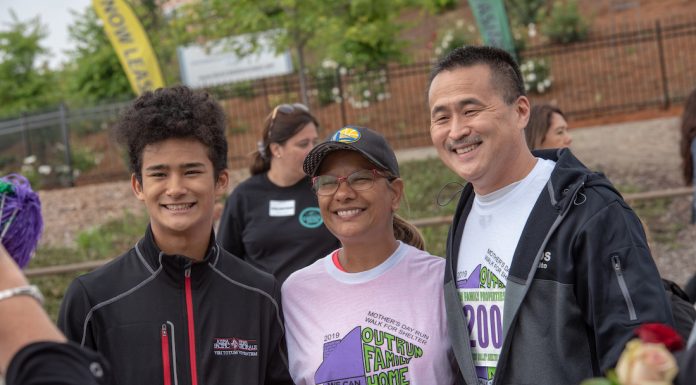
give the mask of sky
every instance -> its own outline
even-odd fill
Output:
[[[0,31],[4,31],[9,29],[9,24],[12,19],[9,12],[10,9],[14,10],[20,21],[25,21],[36,16],[39,16],[41,23],[47,26],[48,35],[42,42],[43,46],[48,48],[51,52],[48,59],[50,67],[55,69],[59,67],[60,63],[66,60],[66,56],[63,51],[70,48],[70,44],[68,34],[68,26],[73,23],[73,17],[69,10],[74,10],[82,13],[86,7],[91,6],[91,0],[0,0]]]

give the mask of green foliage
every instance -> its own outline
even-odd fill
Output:
[[[448,216],[453,214],[459,197],[458,192],[464,182],[441,162],[439,158],[400,163],[401,176],[404,181],[405,189],[405,196],[398,214],[409,220],[432,217]],[[449,223],[441,225],[430,226],[420,228],[425,240],[427,250],[434,255],[444,256]]]
[[[323,61],[321,66],[314,74],[317,98],[322,106],[332,103],[341,103],[345,99],[354,109],[367,108],[373,103],[384,101],[391,97],[388,89],[387,68],[367,66],[359,70],[354,68],[339,67],[335,61],[328,59]],[[339,80],[342,80],[343,90],[339,89]]]
[[[379,68],[385,66],[390,61],[403,59],[402,54],[405,44],[398,36],[405,25],[396,18],[407,3],[397,0],[387,1],[353,0],[344,5],[344,13],[333,17],[331,28],[327,31],[329,40],[336,42],[327,46],[326,55],[345,67],[358,70]],[[321,39],[317,41],[325,45],[327,40]]]
[[[14,12],[10,10],[11,20],[8,29],[0,30],[0,116],[16,116],[23,111],[45,108],[56,104],[59,98],[57,82],[53,72],[49,69],[46,60],[41,64],[37,63],[39,59],[44,58],[50,51],[40,43],[47,37],[47,30],[38,17],[25,21],[20,21]]]
[[[555,1],[553,5],[549,16],[542,29],[548,38],[554,43],[566,44],[581,41],[587,37],[589,26],[588,22],[584,19],[578,8],[577,0],[565,0],[563,1]]]
[[[338,80],[339,82],[338,64],[332,60],[324,60],[319,68],[315,70],[313,76],[318,100],[321,106],[325,106],[335,102],[340,104],[341,100]]]
[[[103,157],[103,154],[95,154],[90,148],[76,145],[71,147],[71,159],[72,169],[66,164],[65,157],[65,153],[66,149],[63,142],[53,140],[41,156],[31,155],[25,158],[21,167],[21,172],[30,182],[34,189],[39,189],[58,186],[69,186],[72,179],[81,173],[89,170],[100,163]],[[39,133],[46,132],[51,132],[51,130],[38,130]]]
[[[148,219],[145,215],[125,212],[123,218],[115,219],[94,229],[80,233],[77,238],[81,240],[75,248],[42,246],[38,248],[30,264],[30,268],[44,267],[69,264],[116,257],[131,248],[143,235]],[[87,272],[86,270],[77,272],[30,278],[31,282],[39,286],[46,299],[45,308],[53,320],[57,319],[59,307],[66,289],[73,279]]]
[[[130,0],[134,13],[137,15],[147,34],[158,61],[165,85],[180,84],[180,75],[177,57],[177,48],[178,44],[175,38],[175,34],[168,20],[163,14],[161,5],[162,1],[156,0]]]
[[[348,102],[352,107],[357,109],[369,107],[372,103],[384,101],[391,96],[387,88],[388,84],[386,68],[368,68],[370,67],[359,70],[354,69],[348,70],[349,80],[345,87],[344,95]]]
[[[316,56],[330,58],[342,66],[360,71],[367,69],[381,68],[390,61],[402,59],[402,53],[405,43],[400,40],[399,34],[404,24],[397,19],[398,13],[413,1],[407,0],[372,1],[368,0],[338,0],[334,1],[316,0],[237,0],[234,7],[230,7],[228,1],[211,0],[202,2],[195,2],[183,7],[171,21],[177,41],[181,44],[200,43],[232,36],[247,35],[247,40],[240,43],[230,43],[230,48],[242,56],[255,52],[259,47],[259,33],[272,31],[273,48],[279,53],[291,48],[300,67],[300,73],[304,74],[304,53],[311,47]]]
[[[128,98],[134,96],[128,80],[122,68],[117,55],[103,29],[102,24],[93,9],[89,7],[82,13],[73,12],[75,23],[69,27],[69,38],[75,43],[76,48],[68,53],[71,60],[65,72],[68,78],[67,89],[71,99],[77,102],[85,102],[92,103],[104,100],[115,100]]]
[[[4,170],[6,168],[13,164],[15,161],[15,156],[7,154],[0,154],[0,170]],[[0,175],[4,175],[6,173],[4,172],[0,171]]]
[[[527,59],[522,62],[520,68],[523,78],[526,91],[537,94],[542,94],[548,91],[552,84],[553,80],[551,74],[550,66],[547,60],[543,59]]]
[[[436,216],[451,215],[454,211],[458,195],[454,200],[450,199],[463,184],[463,180],[443,164],[438,157],[424,160],[406,162],[400,163],[400,174],[405,183],[406,200],[402,202],[400,213],[404,218],[420,218]]]
[[[247,99],[252,99],[256,96],[252,81],[242,81],[233,84],[232,89],[234,96],[241,97]]]
[[[109,222],[101,226],[81,232],[76,239],[78,251],[90,259],[97,259],[113,257],[123,252],[133,246],[137,240],[142,236],[148,220],[146,216],[136,216],[128,211],[123,218]]]
[[[66,71],[68,96],[73,103],[93,103],[106,100],[123,100],[132,98],[134,94],[116,53],[103,28],[103,24],[91,6],[80,12],[74,12],[75,22],[69,28],[70,38],[77,47],[68,53],[71,60]],[[149,0],[137,0],[129,2],[147,34],[159,63],[166,84],[178,83],[179,79],[178,65],[176,59],[176,43],[171,29],[166,23],[156,2]]]
[[[87,171],[91,169],[95,166],[100,163],[101,157],[94,153],[89,147],[79,146],[71,146],[71,157],[72,165],[73,169],[83,172]]]
[[[430,0],[429,2],[432,4],[431,7],[436,13],[443,13],[455,9],[460,2],[461,1],[455,0]]]
[[[437,44],[434,49],[434,54],[437,59],[441,59],[456,48],[477,43],[478,42],[479,34],[474,24],[470,24],[465,27],[465,22],[462,20],[458,20],[455,24],[455,28],[449,28],[442,30],[438,33]]]
[[[530,24],[535,24],[542,20],[543,16],[544,16],[547,2],[546,0],[505,0],[505,5],[508,15],[512,22],[521,25],[526,26]]]

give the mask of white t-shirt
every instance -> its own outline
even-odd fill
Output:
[[[484,196],[476,195],[462,235],[457,264],[457,286],[468,322],[473,357],[480,383],[487,383],[493,379],[503,341],[502,324],[504,308],[505,287],[513,256],[522,232],[530,213],[540,194],[549,179],[555,165],[554,161],[538,159],[534,168],[524,179]]]
[[[296,385],[331,384],[396,384],[409,383],[415,385],[450,384],[454,383],[454,359],[448,338],[443,297],[444,260],[400,242],[399,248],[384,262],[371,270],[358,273],[348,273],[337,269],[330,255],[291,275],[282,286],[282,301],[286,327],[290,373]]]

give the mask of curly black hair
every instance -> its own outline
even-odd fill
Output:
[[[221,171],[227,168],[227,156],[228,146],[225,134],[225,115],[219,104],[206,92],[192,90],[185,86],[174,86],[146,92],[140,96],[124,111],[115,127],[115,132],[118,142],[127,147],[131,172],[135,174],[138,181],[142,183],[142,162],[143,150],[147,145],[163,141],[171,138],[192,139],[198,140],[208,148],[208,156],[213,166],[216,181]]]

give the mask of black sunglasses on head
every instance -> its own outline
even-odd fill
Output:
[[[275,122],[276,117],[279,112],[286,114],[290,114],[296,110],[300,110],[305,112],[309,112],[309,108],[305,105],[300,103],[295,103],[291,104],[281,104],[276,106],[272,112],[271,121],[269,126],[268,135],[269,139],[271,137],[272,129]]]

